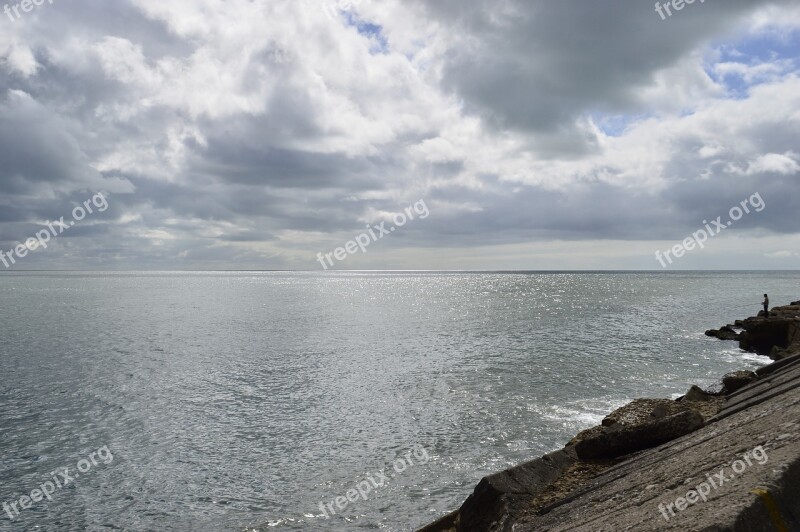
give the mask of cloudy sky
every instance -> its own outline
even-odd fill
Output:
[[[8,252],[59,218],[71,220],[74,207],[102,192],[109,209],[91,214],[17,262],[12,269],[322,269],[317,258],[422,199],[429,212],[344,260],[337,269],[662,269],[654,254],[681,241],[757,193],[764,204],[668,267],[672,269],[799,269],[800,258],[800,5],[793,1],[706,0],[661,18],[650,2],[638,0],[346,0],[53,0],[26,12],[12,0],[0,18],[0,248]]]

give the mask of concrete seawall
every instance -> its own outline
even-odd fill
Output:
[[[564,449],[483,479],[459,509],[424,528],[422,532],[577,530],[581,531],[660,530],[747,531],[800,531],[800,360],[798,331],[800,304],[777,308],[770,319],[752,318],[737,323],[736,339],[752,350],[780,360],[755,372],[737,372],[724,377],[722,392],[710,393],[694,387],[680,400],[639,399],[607,416],[602,425],[578,434]]]

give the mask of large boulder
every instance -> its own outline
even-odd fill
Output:
[[[787,348],[798,333],[799,322],[792,318],[776,318],[768,320],[746,320],[743,324],[744,332],[740,337],[740,347],[745,350],[768,356],[776,346],[780,349]]]
[[[670,414],[677,413],[678,407],[673,400],[666,399],[639,398],[613,411],[602,420],[601,424],[605,427],[609,427],[618,424],[627,425],[634,425],[650,421],[655,417],[653,413],[656,410],[665,412],[665,416]]]
[[[695,385],[693,385],[681,399],[683,401],[689,401],[704,402],[713,400],[714,394],[709,393]]]
[[[575,446],[575,452],[579,458],[584,459],[614,458],[653,447],[667,442],[692,432],[704,426],[703,416],[695,410],[688,410],[675,415],[653,420],[636,426],[614,425],[603,432],[578,442]]]
[[[733,329],[729,326],[725,326],[717,330],[712,329],[705,331],[705,335],[712,337],[715,337],[721,340],[738,340],[740,335]]]
[[[507,470],[483,478],[459,510],[422,529],[426,532],[441,532],[447,530],[454,530],[458,532],[501,530],[514,518],[516,511],[538,495],[569,468],[577,459],[573,449],[568,448],[547,455]]]
[[[785,348],[780,348],[776,346],[772,349],[769,355],[771,359],[778,361],[800,354],[800,342],[796,342]]]
[[[740,389],[754,381],[759,377],[753,371],[735,371],[725,375],[722,380],[726,393],[732,393]]]

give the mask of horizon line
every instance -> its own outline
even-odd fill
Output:
[[[593,273],[597,272],[618,273],[666,273],[719,272],[800,272],[800,269],[674,269],[670,270],[660,269],[549,269],[436,269],[346,269],[331,270],[309,269],[111,269],[107,270],[97,269],[7,269],[0,272],[0,274],[19,273],[150,273],[206,273],[220,272],[267,273],[319,273],[323,274],[346,273],[394,273],[398,272],[419,273]]]

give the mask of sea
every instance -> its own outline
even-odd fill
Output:
[[[249,531],[414,530],[457,508],[484,476],[559,449],[579,431],[599,423],[608,412],[638,397],[680,397],[692,384],[713,388],[725,372],[762,367],[769,359],[739,350],[737,344],[706,337],[703,332],[757,313],[765,291],[776,306],[800,299],[800,272],[403,272],[6,272],[0,275],[0,530]]]

